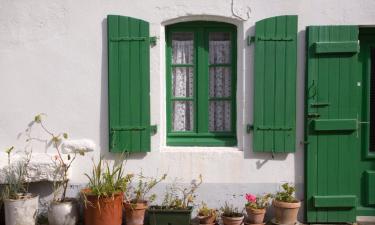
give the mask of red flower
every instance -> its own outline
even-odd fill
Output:
[[[252,194],[246,194],[245,196],[247,201],[250,202],[251,202],[255,203],[256,201],[256,196]]]

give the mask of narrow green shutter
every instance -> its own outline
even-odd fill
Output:
[[[150,46],[149,27],[149,23],[138,19],[122,16],[109,15],[107,18],[108,44],[108,67],[109,109],[109,149],[113,152],[146,152],[150,150],[150,97],[149,93],[150,87],[149,50]]]
[[[269,18],[257,22],[255,28],[255,46],[254,99],[253,150],[256,152],[295,152],[295,132],[296,110],[296,89],[297,33],[297,16],[288,15]]]

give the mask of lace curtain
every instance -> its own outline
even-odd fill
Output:
[[[231,131],[231,100],[209,100],[209,131]],[[209,68],[209,96],[216,98],[223,98],[231,96],[231,70],[229,66],[215,66]],[[172,37],[172,64],[194,64],[194,48],[193,33],[175,33]],[[231,64],[231,43],[227,33],[215,32],[210,34],[209,39],[209,64]],[[172,101],[172,131],[190,131],[194,129],[194,110],[193,101],[187,100],[181,101]],[[172,93],[174,97],[193,97],[194,87],[194,71],[193,67],[173,67],[172,72]]]

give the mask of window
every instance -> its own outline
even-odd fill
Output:
[[[236,104],[235,100],[236,88],[236,27],[230,24],[215,22],[199,22],[178,23],[167,27],[167,131],[167,145],[184,146],[233,146],[237,144],[236,137]]]

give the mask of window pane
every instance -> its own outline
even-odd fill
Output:
[[[370,134],[369,141],[370,139],[369,147],[369,151],[371,152],[375,152],[375,116],[374,118],[375,110],[375,48],[372,48],[371,51],[371,67],[370,86]]]
[[[227,131],[227,132],[231,131],[231,101],[210,101],[209,106],[209,131],[213,132],[218,131]]]
[[[191,32],[176,32],[172,34],[172,64],[193,64],[194,60],[194,34]]]
[[[193,87],[194,83],[193,76],[193,68],[189,67],[177,67],[172,69],[172,93],[174,97],[192,97],[193,95]]]
[[[172,105],[173,109],[172,116],[172,130],[175,131],[192,131],[193,129],[194,119],[193,102],[191,101],[173,101]]]
[[[209,60],[210,64],[227,64],[231,63],[231,48],[230,33],[226,32],[212,32],[210,33],[209,34]]]
[[[228,67],[211,67],[209,71],[210,72],[209,83],[209,91],[210,97],[230,97],[231,95],[231,69]]]

